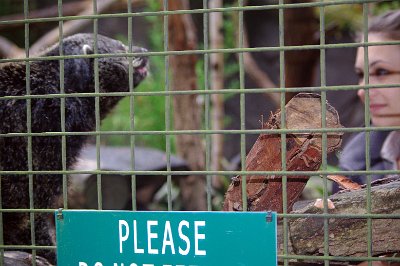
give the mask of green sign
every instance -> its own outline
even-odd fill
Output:
[[[181,266],[196,265],[215,266],[230,265],[277,265],[277,250],[276,213],[264,212],[249,213],[239,212],[140,212],[118,211],[83,211],[63,210],[56,213],[57,241],[57,266]]]

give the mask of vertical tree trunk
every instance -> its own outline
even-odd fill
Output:
[[[223,12],[210,12],[209,28],[210,36],[210,49],[220,49],[224,47],[223,30]],[[224,89],[224,54],[220,53],[213,53],[210,55],[211,75],[211,89],[215,91]],[[223,121],[224,117],[224,102],[223,95],[219,94],[212,94],[211,98],[212,104],[212,130],[222,130],[224,127]],[[212,137],[212,155],[211,170],[221,170],[221,163],[223,155],[223,143],[224,139],[222,134],[214,134]],[[214,0],[209,2],[209,8],[219,8],[223,6],[223,0]],[[215,178],[213,181],[218,182]]]
[[[169,32],[168,37],[169,46],[171,50],[191,50],[197,48],[196,30],[190,14],[181,14],[179,15],[170,15],[168,24]],[[174,110],[174,125],[176,130],[195,130],[201,128],[201,110],[196,101],[197,95],[176,95],[173,100]],[[187,55],[171,56],[170,59],[172,70],[172,84],[173,90],[197,90],[197,78],[195,68],[197,57],[195,54],[185,54]],[[184,208],[188,210],[206,210],[205,181],[204,176],[190,176],[180,181],[181,192]],[[177,151],[179,155],[187,161],[192,170],[196,171],[204,169],[204,149],[200,135],[177,135]],[[176,10],[189,9],[189,5],[187,0],[169,0],[169,10]]]
[[[319,39],[315,36],[318,32],[318,21],[314,14],[313,7],[309,7],[305,8],[293,8],[285,9],[284,13],[284,30],[285,46],[294,46],[317,44]],[[312,86],[315,73],[314,74],[315,65],[319,58],[319,49],[314,49],[312,50],[297,50],[285,52],[285,63],[286,87],[305,87]],[[287,3],[297,3],[312,2],[312,0],[288,0]],[[285,95],[287,95],[286,100],[288,101],[293,97],[295,93],[290,92]]]

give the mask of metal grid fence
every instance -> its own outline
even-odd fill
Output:
[[[33,175],[38,174],[48,175],[55,174],[63,174],[63,206],[68,209],[68,187],[67,176],[71,174],[97,174],[98,210],[102,210],[102,174],[115,174],[131,176],[132,184],[136,183],[136,175],[162,175],[166,177],[168,188],[168,210],[173,210],[171,193],[172,175],[202,175],[207,177],[207,209],[212,212],[211,183],[213,174],[227,176],[240,175],[245,179],[245,175],[260,175],[277,174],[283,176],[283,212],[277,215],[283,220],[283,251],[277,256],[285,265],[289,265],[291,260],[307,260],[320,261],[327,265],[332,261],[368,261],[369,266],[374,261],[393,261],[400,262],[400,258],[380,258],[372,257],[372,219],[392,218],[399,219],[400,215],[396,214],[386,215],[372,213],[370,196],[366,203],[368,212],[364,214],[332,215],[325,206],[323,214],[312,216],[324,219],[324,256],[310,256],[289,254],[289,243],[288,220],[305,216],[288,213],[286,185],[288,175],[321,175],[325,177],[333,172],[327,170],[327,134],[338,130],[326,128],[326,120],[322,119],[322,128],[313,131],[322,134],[323,151],[321,170],[314,172],[294,172],[286,170],[286,134],[304,132],[300,130],[285,130],[285,114],[286,92],[296,92],[305,91],[321,93],[322,117],[326,115],[326,92],[365,89],[366,93],[365,116],[365,127],[356,127],[339,129],[347,134],[351,132],[366,132],[366,171],[336,171],[335,174],[349,175],[354,174],[368,174],[367,193],[371,194],[371,174],[400,174],[394,170],[375,171],[370,170],[370,132],[385,130],[400,130],[400,126],[379,128],[371,127],[369,111],[369,88],[400,87],[400,84],[384,85],[368,85],[368,51],[365,50],[365,62],[364,69],[366,85],[362,86],[326,86],[326,53],[327,49],[342,48],[366,47],[374,45],[400,45],[399,41],[380,43],[369,43],[367,31],[369,4],[380,1],[374,0],[350,0],[320,1],[292,4],[286,4],[281,0],[276,4],[261,6],[244,6],[243,0],[239,0],[237,7],[210,9],[207,1],[203,0],[203,9],[168,11],[168,0],[163,0],[163,11],[135,12],[129,0],[126,13],[104,14],[97,14],[97,0],[93,1],[93,15],[79,16],[63,16],[62,0],[58,0],[58,17],[29,19],[29,0],[24,0],[24,20],[0,21],[0,25],[25,24],[25,57],[17,59],[1,59],[0,63],[19,62],[26,62],[26,95],[0,97],[0,101],[9,100],[26,100],[27,132],[21,133],[1,133],[0,138],[17,137],[27,137],[28,171],[0,171],[0,175],[28,175],[29,182],[30,207],[26,209],[2,209],[0,201],[1,213],[10,212],[25,212],[30,213],[32,245],[16,246],[0,245],[3,252],[12,249],[32,250],[34,256],[39,249],[54,249],[54,246],[37,246],[35,242],[35,227],[34,218],[37,213],[50,213],[55,210],[35,209],[33,198]],[[99,91],[99,82],[98,59],[106,57],[118,57],[118,54],[99,54],[95,45],[93,55],[64,56],[60,37],[60,56],[42,57],[32,57],[29,53],[30,23],[59,22],[59,35],[63,37],[63,23],[72,20],[93,20],[94,37],[99,33],[98,21],[105,18],[128,18],[128,45],[130,49],[126,56],[131,58],[139,54],[132,51],[133,17],[160,16],[164,18],[164,50],[139,53],[150,57],[161,56],[165,58],[165,73],[169,72],[169,57],[175,55],[196,54],[204,57],[204,68],[205,80],[209,81],[209,57],[211,53],[239,54],[239,88],[222,90],[217,92],[210,90],[209,82],[204,83],[204,90],[192,91],[172,91],[169,76],[165,75],[164,91],[152,92],[134,92],[132,76],[133,70],[131,59],[129,67],[130,76],[128,92],[105,93]],[[246,134],[269,133],[281,134],[282,142],[282,171],[277,172],[273,171],[247,172],[243,163],[241,171],[214,171],[210,168],[211,134],[240,134],[241,161],[244,162],[246,157]],[[166,156],[169,163],[172,148],[172,137],[180,134],[193,134],[205,136],[205,148],[206,167],[204,171],[173,171],[168,162],[166,171],[137,171],[134,164],[135,148],[135,135],[163,135],[166,139]],[[368,257],[335,257],[329,255],[329,222],[330,218],[353,218],[366,219],[368,224]],[[359,43],[351,43],[327,44],[325,40],[325,8],[330,5],[361,4],[363,11],[363,26],[364,39]],[[298,8],[315,7],[319,10],[320,40],[319,45],[284,46],[284,13],[286,9]],[[244,48],[243,44],[244,12],[256,10],[279,10],[279,47],[270,47]],[[265,129],[251,130],[245,128],[245,96],[252,93],[270,93],[281,92],[281,113],[282,129]],[[311,50],[316,49],[320,51],[320,86],[303,88],[285,88],[285,52],[296,50]],[[168,45],[168,16],[176,14],[203,14],[204,30],[204,48],[190,51],[170,51]],[[266,52],[279,52],[280,75],[278,88],[245,88],[245,74],[243,60],[243,52]],[[171,125],[171,103],[172,97],[186,94],[193,94],[205,96],[204,129],[198,130],[174,130]],[[100,138],[105,135],[126,135],[130,137],[132,165],[132,171],[110,171],[100,170]],[[208,45],[209,12],[238,12],[239,47],[226,49],[210,49]],[[165,131],[135,131],[133,108],[137,96],[165,96]],[[64,60],[77,58],[94,58],[95,74],[95,93],[64,93]],[[210,124],[211,97],[213,93],[224,94],[240,94],[240,130],[212,130]],[[66,169],[66,137],[75,135],[94,136],[97,150],[97,171],[81,171]],[[67,132],[65,128],[65,100],[69,97],[95,97],[96,124],[94,132]],[[105,132],[100,130],[100,96],[127,96],[130,100],[130,131],[111,131]],[[32,165],[32,137],[62,136],[62,156],[63,166],[61,171],[34,171]],[[40,98],[59,98],[61,102],[61,132],[52,132],[36,133],[31,131],[32,125],[31,100]],[[30,65],[33,61],[58,60],[60,65],[60,92],[52,95],[31,95]],[[323,199],[326,203],[328,196],[328,180],[323,178]],[[247,210],[246,182],[242,182],[243,200],[243,209]],[[131,194],[136,196],[136,186],[132,185]],[[132,206],[135,211],[136,199],[132,196]]]

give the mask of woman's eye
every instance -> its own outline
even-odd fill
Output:
[[[381,69],[377,69],[374,74],[374,75],[379,76],[385,76],[389,74],[390,72],[388,70],[384,69],[379,68]]]

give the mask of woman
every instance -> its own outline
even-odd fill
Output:
[[[386,84],[400,84],[400,45],[386,45],[382,46],[368,46],[369,85]],[[400,131],[375,131],[370,133],[370,170],[385,170],[400,169]],[[378,88],[369,90],[369,95],[370,101],[369,106],[371,121],[372,125],[376,127],[400,126],[400,88]],[[384,14],[371,20],[368,30],[368,42],[400,41],[400,10],[395,10]],[[345,147],[339,161],[340,168],[344,170],[366,170],[365,143],[365,133],[363,132],[356,135]],[[355,70],[359,77],[359,85],[365,85],[364,70],[364,47],[358,48],[355,66]],[[366,176],[353,176],[353,180],[362,184],[366,183]],[[365,101],[365,89],[360,89],[357,94],[364,103]],[[379,175],[372,175],[372,181],[385,176]]]

